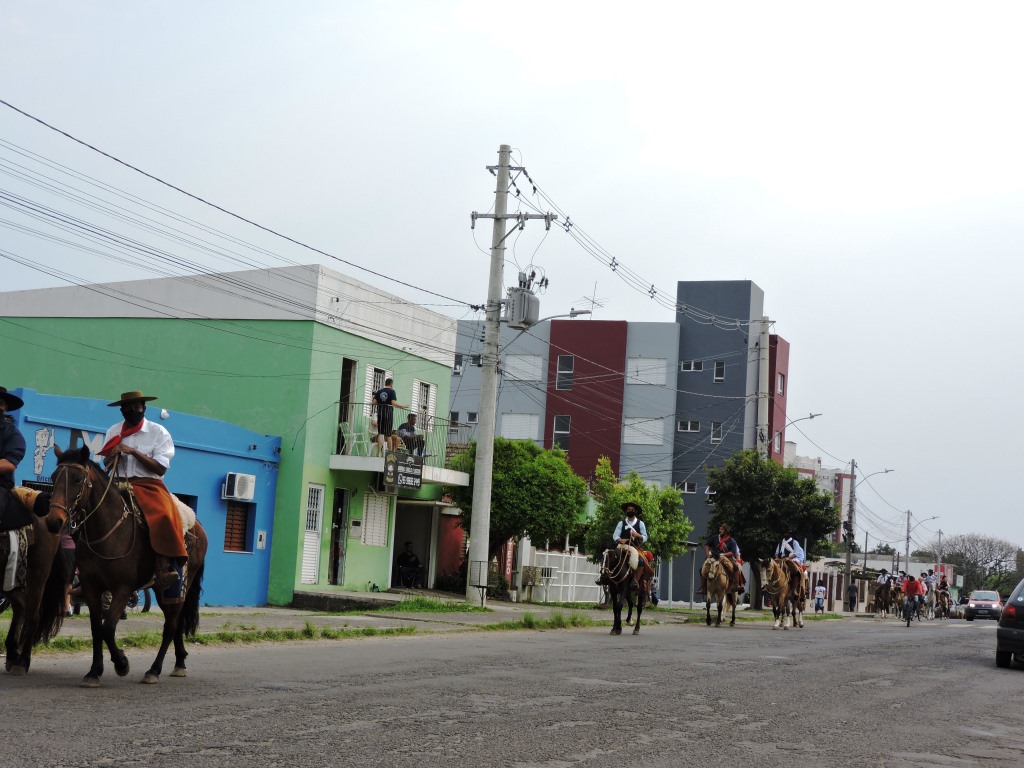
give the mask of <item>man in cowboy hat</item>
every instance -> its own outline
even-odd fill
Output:
[[[742,573],[742,562],[740,550],[737,542],[731,535],[731,526],[727,523],[720,523],[717,534],[711,534],[705,544],[706,559],[701,569],[701,584],[698,590],[698,594],[707,594],[707,576],[713,560],[721,558],[730,576],[730,589],[741,593],[745,586],[745,580]]]
[[[654,572],[650,563],[653,558],[652,554],[644,550],[642,546],[648,539],[647,529],[643,521],[638,517],[642,512],[642,508],[637,502],[627,502],[621,505],[621,509],[625,514],[625,518],[619,521],[613,535],[613,539],[617,545],[634,548],[638,555],[638,563],[634,573],[634,585],[638,586],[642,575],[647,571],[651,577]]]
[[[123,392],[119,400],[109,403],[108,407],[119,407],[124,420],[106,431],[104,446],[99,452],[108,470],[113,472],[115,477],[129,483],[149,526],[151,543],[156,554],[155,573],[156,584],[165,590],[164,598],[180,599],[182,580],[181,563],[187,558],[182,523],[175,501],[161,479],[165,474],[175,453],[174,443],[168,431],[159,424],[145,419],[146,403],[158,399],[139,391]]]
[[[8,413],[19,410],[24,404],[20,398],[8,392],[6,388],[0,386],[0,521],[2,521],[9,504],[10,492],[14,485],[14,471],[26,453],[26,444],[23,436]]]

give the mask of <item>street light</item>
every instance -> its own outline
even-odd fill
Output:
[[[568,314],[563,314],[546,317],[539,320],[535,323],[531,324],[530,328],[540,324],[540,323],[555,319],[568,318],[575,318],[581,315],[589,315],[593,312],[590,310],[579,310],[571,309]],[[499,354],[509,347],[513,343],[524,333],[530,329],[524,328],[498,350]]]
[[[886,469],[877,471],[865,476],[856,482],[856,487],[869,478],[875,475],[889,473],[896,470],[888,468]]]
[[[910,539],[912,531],[925,522],[938,519],[938,515],[933,516],[919,521],[911,528],[911,510],[907,510],[907,529],[905,547],[905,555],[907,567],[909,568],[910,544]]]
[[[775,438],[785,430],[789,426],[800,421],[812,419],[822,415],[821,413],[810,413],[809,415],[790,420],[781,428],[772,434],[771,439],[769,442],[769,451],[773,450]]]

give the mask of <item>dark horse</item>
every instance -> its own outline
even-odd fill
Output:
[[[633,571],[630,566],[630,550],[625,547],[616,547],[608,551],[602,574],[606,578],[614,614],[613,627],[610,634],[621,635],[622,631],[621,613],[624,600],[629,604],[629,615],[631,615],[635,594],[637,611],[633,634],[639,634],[642,612],[649,596],[649,577],[646,562],[641,555],[638,566],[643,571],[637,587],[634,582]]]
[[[32,648],[37,644],[51,639],[59,632],[64,616],[64,600],[67,577],[62,561],[58,558],[59,536],[48,531],[43,519],[30,513],[32,524],[25,529],[33,541],[28,545],[24,587],[5,593],[12,607],[12,619],[5,643],[6,671],[17,676],[26,675],[30,666]],[[8,561],[8,546],[6,542],[0,552],[0,586]],[[13,494],[8,504],[21,506],[21,501]],[[0,535],[9,539],[9,533],[4,531]]]
[[[98,687],[103,670],[103,646],[105,642],[118,677],[129,673],[129,662],[123,651],[117,647],[115,634],[118,621],[131,595],[150,581],[154,572],[155,556],[144,519],[122,496],[112,478],[97,464],[90,460],[88,448],[82,448],[59,455],[47,524],[53,530],[70,518],[77,545],[76,552],[82,595],[89,608],[93,648],[93,664],[81,683],[82,687]],[[194,637],[199,621],[199,603],[205,556],[208,544],[205,532],[197,520],[186,536],[188,555],[183,601],[167,602],[158,590],[157,601],[164,614],[162,641],[154,662],[142,679],[142,683],[157,683],[168,647],[174,642],[175,664],[171,677],[186,677],[184,637]],[[104,614],[101,602],[104,590],[112,593],[109,608]]]

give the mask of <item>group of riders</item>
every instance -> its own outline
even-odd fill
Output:
[[[642,546],[648,539],[646,526],[639,516],[642,512],[641,506],[635,502],[625,502],[621,507],[625,517],[617,523],[613,536],[613,540],[606,548],[606,564],[608,550],[618,548],[627,552],[633,563],[633,586],[638,589],[642,583],[649,583],[654,574],[653,565],[654,555]],[[717,560],[728,574],[730,592],[743,593],[746,589],[746,580],[742,570],[743,562],[739,545],[732,535],[731,525],[722,522],[717,533],[709,536],[705,543],[706,559],[701,569],[701,582],[698,592],[706,595],[708,591],[708,573]],[[795,582],[805,585],[805,552],[790,530],[786,530],[773,555],[781,560]],[[601,577],[596,581],[600,585],[607,585],[609,581],[607,570],[603,566]]]
[[[910,602],[915,613],[919,618],[927,594],[934,591],[937,605],[949,607],[953,604],[950,589],[946,576],[937,576],[932,568],[922,573],[918,579],[902,570],[891,574],[883,567],[876,581],[876,606],[899,604],[905,606]]]
[[[146,403],[158,399],[139,391],[128,391],[108,406],[120,408],[123,420],[108,429],[99,455],[112,479],[121,488],[133,496],[149,527],[151,542],[156,555],[154,582],[167,602],[181,601],[184,578],[184,564],[187,558],[183,525],[177,502],[162,481],[175,452],[174,444],[168,431],[161,425],[145,418]],[[14,530],[33,523],[26,506],[40,516],[46,516],[49,508],[49,496],[14,488],[14,472],[26,452],[26,441],[9,414],[25,405],[22,399],[0,386],[0,531]]]

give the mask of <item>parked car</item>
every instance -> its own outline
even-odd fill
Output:
[[[1009,596],[1001,613],[997,630],[996,665],[1001,668],[1009,667],[1014,656],[1018,662],[1024,661],[1024,580],[1022,580]]]
[[[964,618],[968,621],[972,621],[976,618],[989,618],[998,620],[1002,610],[1002,603],[999,593],[993,590],[976,590],[971,593],[967,604],[964,608]]]

